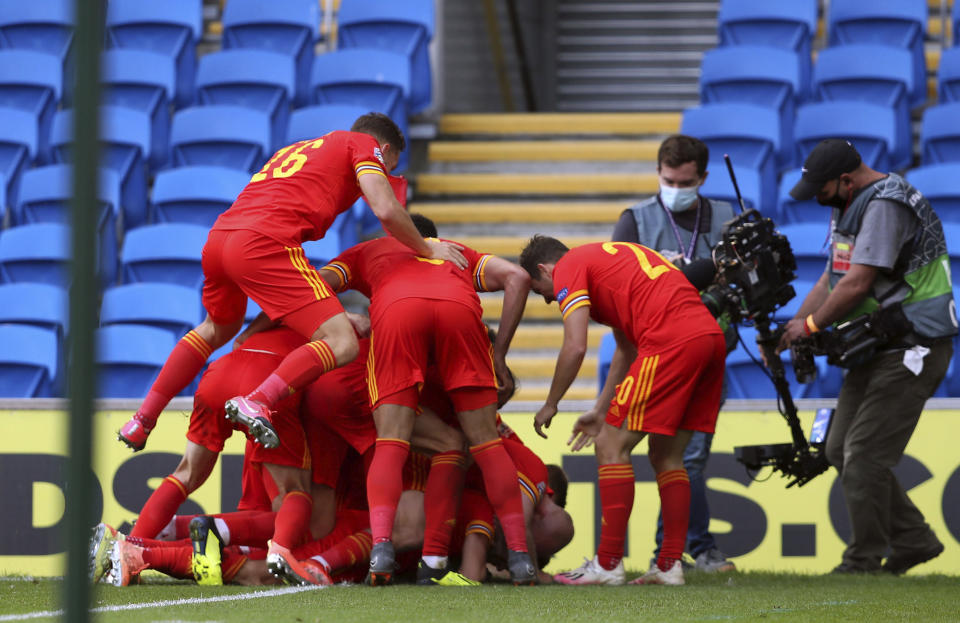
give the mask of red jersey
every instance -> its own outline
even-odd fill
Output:
[[[575,309],[589,305],[592,320],[623,331],[640,352],[657,350],[686,341],[700,335],[721,332],[717,323],[700,300],[699,294],[679,269],[653,250],[638,244],[622,242],[589,243],[572,249],[557,262],[553,273],[554,293],[564,319]]]
[[[469,265],[464,271],[449,262],[418,257],[415,252],[395,238],[386,237],[365,242],[348,249],[324,268],[334,270],[340,275],[343,283],[340,289],[353,289],[359,291],[371,299],[370,314],[372,322],[390,303],[407,298],[420,298],[436,300],[448,300],[464,304],[480,315],[482,311],[476,291],[485,291],[484,267],[491,255],[479,253],[467,247],[461,250]]]
[[[321,239],[338,214],[346,211],[361,195],[359,179],[368,174],[387,176],[377,140],[368,134],[342,131],[335,131],[316,139],[300,141],[281,149],[255,174],[230,208],[219,216],[213,230],[254,230],[287,246],[296,246],[304,241]]]

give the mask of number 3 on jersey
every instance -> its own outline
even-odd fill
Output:
[[[269,177],[274,178],[284,178],[292,176],[306,164],[308,156],[302,152],[307,149],[316,149],[322,146],[324,140],[320,138],[315,140],[298,142],[283,148],[275,153],[271,159],[250,179],[251,183],[265,180]]]

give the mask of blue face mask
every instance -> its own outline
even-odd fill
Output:
[[[660,198],[664,206],[669,210],[673,212],[681,212],[691,207],[697,199],[697,195],[699,186],[695,186],[686,188],[679,188],[671,187],[660,184]]]

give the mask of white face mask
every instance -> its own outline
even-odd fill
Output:
[[[697,199],[699,185],[685,188],[679,188],[671,187],[660,184],[660,198],[664,206],[669,210],[673,212],[681,212],[690,208]]]

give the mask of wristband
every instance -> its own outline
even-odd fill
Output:
[[[805,324],[805,328],[808,335],[818,332],[820,330],[814,322],[812,313],[806,317]]]

